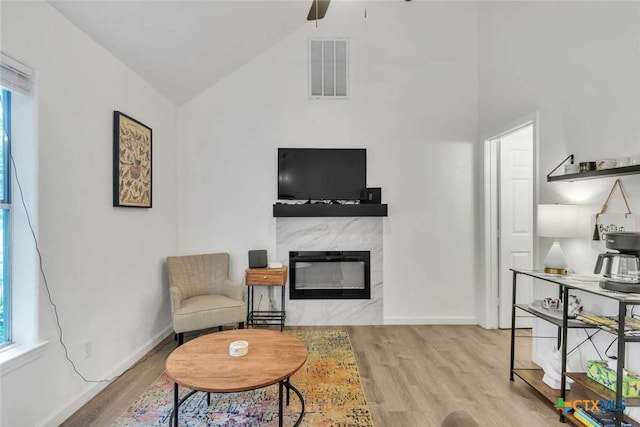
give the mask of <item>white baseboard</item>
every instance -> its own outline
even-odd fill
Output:
[[[40,425],[44,427],[53,427],[58,426],[110,384],[111,383],[92,383],[82,392],[70,399],[66,405],[47,419]],[[170,325],[141,346],[138,350],[116,367],[109,373],[105,374],[103,378],[111,378],[121,374],[139,360],[169,335],[173,330],[171,325]]]
[[[446,317],[433,317],[427,316],[413,317],[391,316],[386,316],[384,319],[384,325],[477,325],[479,320],[475,317],[460,317],[456,316]]]

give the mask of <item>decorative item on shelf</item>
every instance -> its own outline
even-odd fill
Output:
[[[571,318],[574,318],[582,312],[583,308],[580,298],[575,295],[569,295],[568,308],[567,312],[567,316]]]
[[[577,206],[573,205],[547,204],[538,205],[537,232],[538,236],[543,237],[551,237],[555,239],[543,263],[545,273],[565,275],[567,271],[567,264],[562,250],[559,243],[559,238],[573,238],[577,237],[577,221],[578,213]]]
[[[579,171],[582,172],[591,171],[596,170],[596,162],[594,161],[587,161],[585,162],[580,162],[579,165]]]
[[[565,165],[564,166],[564,171],[565,175],[568,174],[572,174],[579,173],[579,166],[575,164],[567,164]]]
[[[626,157],[621,157],[616,159],[617,165],[617,167],[625,167],[630,165],[630,162],[631,160],[629,156],[624,156]]]
[[[544,373],[542,381],[550,387],[557,390],[561,388],[562,366],[562,353],[554,347],[552,351],[548,353],[546,358],[545,358],[543,367]],[[570,389],[570,384],[573,380],[567,379],[565,387],[566,389]]]
[[[616,179],[605,201],[600,210],[597,214],[592,215],[593,233],[592,240],[605,240],[607,233],[613,232],[638,231],[638,217],[632,214],[624,191],[620,179]],[[617,186],[621,194],[627,210],[627,213],[607,213],[608,205]]]
[[[600,159],[596,161],[596,170],[602,170],[614,168],[618,166],[618,163],[616,159]]]
[[[611,369],[608,365],[608,362],[603,360],[587,360],[587,377],[599,383],[615,392],[616,390],[617,374],[615,369]],[[623,372],[623,377],[622,394],[624,398],[631,398],[640,397],[640,375],[625,369]]]
[[[381,204],[381,187],[370,188],[368,187],[362,191],[360,203],[367,204]]]
[[[535,300],[529,304],[530,308],[536,311],[558,319],[562,319],[563,311],[562,300],[557,298],[545,298],[542,300]],[[582,312],[582,308],[581,300],[575,295],[569,295],[569,299],[567,316],[570,318],[574,318]]]
[[[575,317],[576,319],[588,324],[608,328],[612,330],[618,330],[618,318],[611,316],[601,316],[583,311]],[[634,317],[625,316],[625,334],[632,336],[640,336],[640,321]]]
[[[598,326],[602,326],[613,329],[618,329],[618,323],[615,319],[586,312],[582,312],[581,314],[576,317],[578,321],[579,320],[589,324]]]
[[[556,310],[560,308],[562,303],[560,299],[556,298],[544,298],[542,301],[542,307],[547,310],[552,309]]]

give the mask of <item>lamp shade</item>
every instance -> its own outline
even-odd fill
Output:
[[[537,234],[542,237],[563,238],[574,238],[578,236],[578,206],[574,205],[547,204],[538,205],[537,216]]]

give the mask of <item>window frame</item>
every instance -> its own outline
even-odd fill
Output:
[[[39,313],[39,276],[37,251],[31,249],[31,239],[35,237],[36,231],[29,229],[29,210],[33,211],[34,219],[37,225],[38,201],[38,187],[37,183],[38,157],[37,113],[38,109],[37,73],[29,66],[8,56],[0,50],[0,89],[4,88],[11,92],[11,155],[8,159],[11,164],[11,190],[14,196],[18,190],[20,195],[19,200],[24,202],[24,212],[16,206],[12,206],[10,245],[12,262],[19,253],[20,263],[10,263],[11,285],[10,306],[11,341],[0,348],[0,379],[12,372],[22,369],[42,356],[49,341],[40,339]],[[19,191],[15,166],[23,170],[27,178],[24,184],[25,193]],[[17,137],[18,144],[13,144]]]
[[[2,158],[1,160],[4,164],[3,172],[4,177],[3,184],[3,198],[0,198],[0,209],[4,217],[2,223],[2,266],[2,297],[2,315],[3,333],[0,337],[0,349],[12,344],[12,330],[11,265],[12,260],[11,253],[12,219],[11,178],[11,150],[11,91],[1,87],[0,88],[2,95],[0,100],[2,104],[2,128],[0,134],[3,137],[1,143],[3,147]]]

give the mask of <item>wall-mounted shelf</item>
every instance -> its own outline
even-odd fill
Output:
[[[640,174],[640,165],[634,165],[614,168],[598,170],[587,171],[576,173],[552,176],[551,175],[570,159],[572,165],[574,161],[574,155],[572,154],[566,158],[555,168],[547,175],[547,182],[558,181],[573,181],[584,180],[608,177],[620,176],[636,174]]]
[[[587,171],[573,174],[569,174],[553,176],[547,176],[547,182],[556,181],[574,181],[591,179],[627,175],[636,174],[640,174],[640,165],[634,165],[630,166],[620,167],[615,168],[591,171]]]
[[[387,204],[273,204],[273,216],[276,217],[387,217]]]

